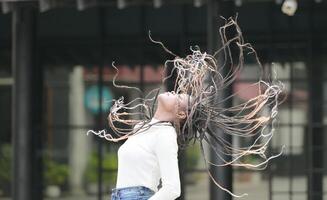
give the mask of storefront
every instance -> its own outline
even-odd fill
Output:
[[[257,51],[263,66],[285,84],[287,95],[286,101],[280,106],[279,126],[270,150],[272,154],[279,152],[282,145],[286,146],[284,156],[272,161],[267,170],[260,172],[249,171],[242,169],[234,169],[232,185],[235,193],[248,192],[251,199],[308,199],[321,200],[326,197],[326,139],[324,127],[327,122],[325,111],[327,71],[323,69],[326,65],[326,37],[327,27],[326,2],[300,2],[296,16],[289,17],[281,13],[278,1],[245,1],[236,7],[232,1],[223,2],[184,1],[180,3],[164,2],[155,6],[149,1],[138,1],[134,4],[128,4],[128,1],[98,1],[88,4],[83,1],[69,2],[51,1],[5,2],[0,5],[4,13],[0,16],[0,107],[3,114],[0,118],[1,160],[4,174],[0,176],[1,196],[8,196],[9,187],[4,187],[14,183],[15,189],[26,195],[33,194],[32,199],[41,199],[53,195],[59,199],[79,197],[83,198],[106,199],[115,182],[116,152],[119,144],[111,144],[86,134],[87,130],[92,129],[100,130],[106,128],[106,116],[112,99],[122,96],[133,99],[139,95],[113,87],[112,81],[115,71],[112,67],[113,60],[121,72],[118,79],[119,83],[140,87],[145,92],[161,85],[160,74],[165,60],[173,58],[159,46],[147,39],[149,30],[153,38],[163,41],[167,47],[178,55],[184,56],[188,54],[190,46],[198,45],[202,50],[209,52],[216,47],[217,36],[215,22],[220,10],[225,9],[223,15],[232,15],[236,12],[246,41],[251,42]],[[215,199],[219,194],[212,188],[197,146],[181,154],[181,172],[184,185],[182,199]],[[257,79],[255,67],[250,59],[242,74],[234,85],[234,90],[240,90]],[[20,181],[8,175],[19,168],[10,166],[13,161],[17,164],[26,166],[20,173],[27,175]],[[234,102],[246,100],[249,94],[240,94],[230,101]],[[15,199],[27,199],[19,196],[11,196]],[[16,152],[11,156],[7,156],[12,149]],[[170,88],[168,84],[163,86],[163,90]],[[231,171],[222,171],[232,176]],[[15,79],[19,82],[14,87]],[[48,187],[56,185],[60,187]]]

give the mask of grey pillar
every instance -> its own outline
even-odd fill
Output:
[[[42,127],[41,118],[42,75],[39,64],[35,62],[35,39],[36,29],[35,25],[36,13],[33,7],[23,3],[16,3],[13,10],[12,17],[12,64],[14,81],[13,90],[13,103],[12,109],[13,117],[12,124],[13,135],[12,139],[13,149],[13,191],[12,195],[14,200],[36,200],[42,198],[41,175],[40,171],[41,167],[41,157],[38,151]]]
[[[308,187],[309,195],[308,199],[317,200],[322,200],[323,196],[324,158],[324,143],[323,120],[323,110],[324,105],[323,98],[323,67],[322,62],[319,62],[319,58],[315,56],[315,61],[311,62],[311,65],[308,66],[309,84],[309,168]]]
[[[309,109],[308,118],[309,122],[308,129],[309,127],[308,135],[309,133],[308,141],[309,145],[308,150],[309,158],[308,181],[308,199],[313,200],[322,200],[324,195],[323,191],[324,163],[324,132],[323,128],[324,104],[323,96],[324,92],[324,73],[321,41],[316,37],[314,35],[316,27],[314,23],[315,18],[314,17],[315,6],[317,6],[314,1],[310,1],[308,20],[309,24],[310,30],[308,37],[308,64],[307,71],[308,69],[309,89],[308,87],[309,95],[308,99],[309,101]]]
[[[83,175],[85,171],[87,165],[87,161],[90,149],[90,139],[81,135],[81,129],[70,129],[69,132],[69,171],[69,181],[71,193],[75,195],[84,195],[83,184]],[[85,87],[83,76],[83,66],[75,66],[69,78],[70,91],[69,94],[69,122],[74,126],[83,126],[87,123],[86,114],[86,110],[84,105],[84,101]]]
[[[224,23],[220,16],[227,18],[233,16],[233,1],[213,0],[208,0],[207,17],[207,41],[208,53],[213,54],[221,45],[219,37],[219,29]],[[229,167],[211,167],[210,171],[215,179],[224,187],[230,191],[232,191],[232,178],[233,180],[232,171],[232,167],[228,166]],[[231,200],[232,198],[230,195],[219,188],[210,180],[210,200]],[[209,153],[211,154],[210,158],[214,163],[223,164],[221,160],[217,158],[213,150]],[[224,140],[232,143],[232,137],[223,133],[224,132],[218,132]],[[227,96],[231,93],[231,88],[227,89],[220,94],[219,93],[219,98],[223,98]],[[231,99],[221,106],[230,107],[232,103],[232,99]],[[225,71],[221,72],[226,75],[228,69],[225,66]],[[231,159],[223,155],[222,155],[226,161]],[[220,60],[219,55],[216,59]]]
[[[323,120],[323,104],[324,106],[323,97],[323,68],[322,59],[319,54],[319,50],[313,51],[315,56],[312,55],[310,65],[308,66],[309,90],[309,142],[309,153],[308,188],[309,194],[308,199],[317,200],[323,200],[323,181],[324,173],[323,175],[324,163],[324,143]]]

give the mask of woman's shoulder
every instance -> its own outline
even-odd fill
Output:
[[[175,128],[172,126],[163,126],[160,128],[158,128],[154,135],[155,135],[155,148],[158,149],[163,149],[170,148],[175,151],[177,151],[178,147],[177,140],[177,134]],[[165,149],[164,151],[166,151]]]
[[[175,128],[171,125],[163,125],[159,126],[156,126],[156,130],[157,134],[163,137],[168,136],[172,136],[172,135],[176,136],[176,132]]]

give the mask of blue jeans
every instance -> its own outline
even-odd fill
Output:
[[[112,189],[111,200],[148,200],[155,192],[148,188],[143,186],[137,186],[133,187],[129,187]]]

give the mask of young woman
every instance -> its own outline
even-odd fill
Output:
[[[214,183],[220,188],[234,197],[240,197],[244,195],[235,195],[219,183],[218,178],[211,175],[209,168],[230,166],[257,169],[262,169],[266,167],[269,160],[280,155],[267,156],[266,152],[268,145],[274,134],[274,126],[278,111],[278,107],[281,102],[280,95],[283,90],[283,84],[270,77],[265,77],[260,63],[252,46],[244,41],[240,30],[236,22],[231,17],[220,30],[223,47],[212,55],[197,49],[191,49],[192,53],[183,58],[172,53],[160,42],[154,41],[150,38],[154,42],[162,45],[165,50],[176,57],[172,60],[166,61],[165,66],[172,65],[177,78],[175,84],[174,91],[158,95],[159,88],[156,94],[150,98],[152,92],[144,98],[139,98],[127,103],[122,98],[115,100],[108,117],[108,122],[111,129],[111,134],[105,131],[95,132],[91,130],[90,132],[109,141],[117,142],[123,140],[127,140],[120,148],[118,152],[118,173],[116,189],[112,191],[112,199],[130,200],[135,199],[166,200],[172,200],[180,196],[180,186],[177,160],[177,149],[186,147],[192,142],[199,142],[207,172]],[[251,90],[256,89],[257,95],[243,102],[227,107],[225,102],[236,96],[237,91],[230,95],[223,95],[223,91],[233,83],[237,76],[242,70],[246,55],[253,55],[251,61],[257,61],[261,73],[257,82],[251,85]],[[242,143],[238,146],[225,140],[222,134],[226,134],[241,140],[252,141],[252,143]],[[219,164],[208,160],[204,146],[209,147],[218,159]],[[244,163],[246,156],[256,156],[260,163]],[[133,89],[139,91],[138,88],[117,85],[113,80],[114,87]],[[236,33],[230,38],[226,36],[227,31]],[[157,189],[161,178],[161,188]],[[165,81],[171,75],[162,78]],[[157,109],[154,108],[157,101]]]
[[[118,171],[116,188],[112,192],[111,200],[128,200],[137,199],[144,200],[148,199],[153,200],[166,200],[175,199],[180,196],[180,184],[177,153],[178,153],[177,134],[173,125],[185,120],[187,104],[188,99],[186,95],[179,95],[172,92],[166,92],[158,96],[158,105],[153,118],[149,123],[150,127],[146,129],[138,131],[138,134],[129,137],[125,143],[118,149]],[[161,187],[158,191],[158,185],[161,177]]]

